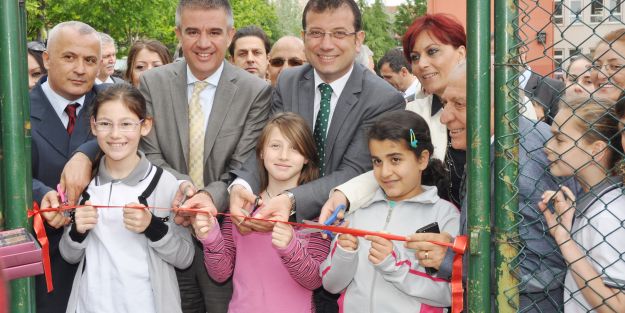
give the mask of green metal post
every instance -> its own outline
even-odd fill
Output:
[[[518,247],[513,243],[518,237],[518,189],[516,185],[518,178],[518,128],[519,108],[517,69],[513,66],[519,63],[516,59],[516,54],[509,51],[516,46],[516,28],[511,25],[518,25],[515,0],[495,1],[495,95],[495,172],[494,176],[495,186],[495,221],[494,234],[495,240],[496,312],[508,313],[517,312],[519,305],[518,280],[513,265],[518,254]]]
[[[32,202],[32,182],[30,179],[32,176],[31,155],[32,139],[30,121],[30,106],[28,84],[28,73],[27,58],[22,67],[23,71],[23,75],[21,81],[23,83],[22,92],[25,101],[20,101],[23,105],[23,112],[25,136],[24,145],[25,149],[24,153],[25,157],[23,158],[24,162],[25,176],[28,180],[26,182],[27,186],[26,191],[27,206]],[[20,41],[21,55],[27,56],[27,20],[25,4],[25,0],[19,0],[19,6],[20,20],[19,24],[20,34]]]
[[[490,104],[490,73],[489,69],[490,59],[490,0],[474,0],[467,2],[467,46],[471,48],[467,52],[467,127],[468,135],[467,166],[469,180],[467,185],[468,207],[468,229],[470,250],[469,255],[468,290],[468,312],[475,313],[487,313],[491,312],[490,289],[490,226],[490,147],[491,127]]]
[[[20,14],[17,0],[1,0],[0,5],[0,78],[0,105],[2,120],[1,129],[3,148],[3,174],[4,200],[3,205],[6,215],[6,228],[28,227],[26,215],[26,210],[30,206],[28,196],[31,185],[26,169],[27,165],[25,151],[25,119],[23,109],[27,100],[25,83],[27,78],[23,76],[26,66],[26,55],[22,54],[25,50],[19,46],[24,43],[20,31]],[[11,281],[11,312],[18,313],[34,312],[33,278]]]

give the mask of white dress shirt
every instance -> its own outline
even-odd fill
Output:
[[[217,86],[224,68],[224,64],[223,61],[219,68],[210,76],[203,80],[209,84],[205,89],[201,91],[200,96],[200,103],[202,111],[204,115],[204,129],[206,129],[209,117],[212,109]],[[193,74],[187,64],[187,98],[190,102],[192,96],[195,82],[200,81]]]
[[[84,106],[85,99],[85,95],[75,100],[68,100],[61,96],[52,89],[47,80],[41,86],[43,91],[45,95],[49,101],[64,127],[67,128],[69,121],[69,117],[65,110],[68,105],[72,103],[78,103],[79,105],[76,110],[76,114],[77,116]]]

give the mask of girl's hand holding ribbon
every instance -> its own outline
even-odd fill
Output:
[[[128,203],[123,209],[123,222],[125,227],[129,230],[136,233],[140,233],[144,232],[151,222],[152,216],[151,212],[147,208],[137,209],[144,206],[138,203]]]
[[[66,216],[60,211],[48,211],[46,212],[40,212],[48,225],[56,229],[60,228],[70,223],[70,218]],[[45,194],[41,202],[41,207],[48,208],[58,208],[60,205],[59,199],[59,195],[56,191],[52,190]]]
[[[217,222],[215,217],[213,217],[208,211],[204,212],[199,212],[191,219],[192,223],[191,224],[194,230],[196,238],[200,239],[204,239]]]
[[[272,244],[276,247],[282,249],[286,248],[290,243],[294,236],[294,232],[293,227],[288,224],[279,222],[274,225],[272,233]]]
[[[81,234],[85,234],[89,230],[93,229],[96,225],[98,221],[98,213],[96,208],[92,207],[90,201],[86,201],[84,206],[77,207],[75,210],[75,220],[76,230]]]
[[[338,245],[342,248],[347,251],[356,251],[358,248],[358,238],[350,234],[340,234],[337,241]],[[349,223],[349,221],[345,221],[345,223],[342,227],[348,227]]]
[[[391,241],[387,239],[377,236],[373,236],[369,235],[364,237],[371,242],[371,247],[369,251],[369,256],[368,258],[371,263],[375,265],[379,264],[390,255],[393,250],[393,245]]]

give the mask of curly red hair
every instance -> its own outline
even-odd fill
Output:
[[[446,14],[427,14],[416,19],[408,29],[402,38],[403,52],[406,58],[410,63],[410,54],[415,44],[416,39],[424,30],[433,36],[443,44],[450,45],[456,48],[462,46],[466,46],[466,34],[464,28],[453,16]]]

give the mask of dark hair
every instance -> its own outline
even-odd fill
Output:
[[[466,46],[466,34],[464,28],[453,16],[446,14],[427,14],[416,19],[408,29],[402,39],[403,51],[406,59],[410,61],[410,54],[415,44],[417,37],[423,32],[427,32],[436,38],[443,44],[450,45],[456,48],[462,46]]]
[[[616,115],[619,119],[624,118],[625,118],[625,92],[622,92],[619,97],[619,100],[616,102],[614,107]],[[625,147],[622,148],[625,149]]]
[[[387,63],[393,72],[399,73],[402,68],[406,68],[410,72],[412,72],[410,65],[408,61],[405,57],[401,48],[393,48],[386,52],[384,56],[378,61],[378,69],[381,69],[382,66]]]
[[[276,127],[286,139],[293,145],[294,149],[304,156],[308,161],[304,166],[298,181],[298,186],[317,179],[319,175],[318,158],[313,135],[306,121],[300,115],[290,112],[277,113],[267,124],[258,138],[256,149],[257,160],[260,170],[261,190],[266,190],[268,183],[268,174],[261,156],[271,132]]]
[[[399,110],[384,113],[378,117],[374,124],[370,129],[368,133],[368,140],[389,140],[403,144],[414,153],[417,158],[420,158],[423,151],[425,150],[429,151],[430,157],[429,163],[427,167],[423,172],[421,181],[423,185],[437,186],[439,198],[449,199],[448,189],[449,179],[445,168],[442,161],[432,157],[434,149],[431,138],[428,124],[420,115],[414,112],[406,110]],[[417,142],[416,148],[410,146],[411,130],[413,131]]]
[[[230,4],[228,0],[179,0],[178,6],[177,6],[175,14],[175,24],[178,29],[181,25],[181,17],[183,9],[195,9],[208,10],[221,9],[225,11],[226,15],[227,22],[227,26],[230,28],[234,27],[234,23],[232,9]]]
[[[233,37],[232,41],[228,49],[231,56],[234,56],[235,49],[235,45],[238,39],[245,37],[251,36],[259,38],[263,43],[265,49],[265,53],[268,54],[271,48],[270,40],[267,35],[260,27],[253,25],[238,29]]]
[[[91,116],[95,119],[97,119],[97,113],[102,104],[106,102],[118,100],[122,102],[129,110],[137,115],[139,119],[145,119],[149,118],[147,111],[146,102],[142,94],[135,88],[128,84],[114,84],[104,90],[99,92],[92,107]]]
[[[306,17],[308,12],[311,11],[317,13],[321,13],[329,10],[332,11],[336,10],[342,6],[347,5],[351,10],[353,14],[354,18],[354,30],[358,31],[362,30],[362,18],[360,10],[357,4],[354,0],[310,0],[306,5],[303,12],[302,17],[302,24],[303,30],[306,30]]]
[[[47,74],[47,70],[44,65],[42,55],[44,51],[46,51],[45,45],[43,43],[36,41],[32,41],[27,43],[27,50],[28,54],[32,56],[36,61],[40,68],[42,72],[42,76]]]
[[[132,46],[129,51],[127,59],[127,66],[125,74],[125,79],[132,84],[132,73],[134,70],[134,66],[136,62],[136,58],[139,52],[145,49],[158,54],[163,64],[168,64],[172,62],[172,57],[169,52],[166,46],[159,41],[155,40],[137,40]]]

